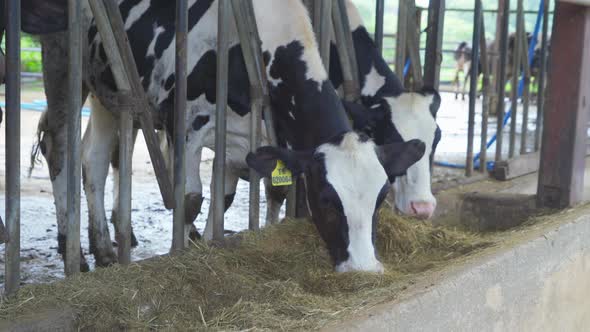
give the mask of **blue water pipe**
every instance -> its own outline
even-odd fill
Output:
[[[529,46],[528,55],[529,66],[532,66],[534,55],[534,51],[538,41],[538,35],[541,28],[541,24],[544,13],[544,0],[540,1],[538,14],[533,34],[533,37]],[[464,169],[466,165],[435,161],[435,165],[451,168]],[[518,90],[518,97],[522,97],[524,89],[524,72],[519,81]],[[505,115],[503,120],[502,129],[506,126],[511,116],[513,109],[513,105],[510,105],[509,111]],[[486,152],[497,140],[497,132],[491,138],[486,145]],[[477,153],[474,157],[474,168],[480,168],[480,153]],[[489,160],[486,164],[487,171],[494,170],[495,162]],[[407,74],[406,67],[409,68],[409,58],[404,69],[404,78]]]
[[[31,103],[21,103],[20,105],[22,110],[28,110],[32,111],[43,112],[46,110],[47,106],[47,101],[43,100],[35,100]],[[90,109],[86,107],[83,107],[81,111],[82,116],[89,116],[90,114]],[[4,102],[0,102],[0,107],[6,108],[6,105]]]

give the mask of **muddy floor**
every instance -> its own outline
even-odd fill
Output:
[[[21,131],[21,178],[22,182],[21,201],[21,240],[22,277],[23,283],[49,282],[63,277],[63,264],[57,252],[57,229],[51,185],[46,164],[39,165],[33,170],[31,178],[27,177],[30,161],[30,152],[35,140],[37,122],[42,113],[38,111],[23,110]],[[132,257],[135,261],[168,252],[171,243],[172,215],[163,205],[144,141],[139,134],[133,162],[133,226],[140,245],[132,251]],[[464,163],[467,140],[467,102],[456,101],[451,94],[443,94],[443,105],[437,117],[444,136],[437,150],[437,160],[460,164]],[[248,183],[240,181],[234,203],[226,215],[226,229],[236,231],[247,229],[248,219]],[[196,224],[200,231],[204,228],[209,205],[209,185],[211,178],[212,158],[214,154],[210,151],[205,151],[201,171],[204,187],[205,203]],[[5,125],[0,127],[0,214],[4,216],[5,198],[4,194],[5,176]],[[464,171],[457,169],[436,167],[433,181],[440,183],[461,177]],[[22,103],[42,104],[45,97],[41,88],[37,87],[23,89]],[[82,245],[91,266],[94,260],[87,253],[88,248],[87,225],[87,205],[84,195],[82,201]],[[112,208],[112,182],[110,176],[107,180],[107,195],[105,203],[108,217]],[[265,197],[261,194],[261,225],[265,209]],[[0,264],[0,284],[3,283],[4,264]],[[4,246],[0,246],[0,263],[4,260]],[[494,133],[496,125],[493,118],[489,126]],[[83,130],[89,118],[83,116]],[[480,125],[478,121],[475,129],[478,137]],[[534,110],[530,122],[534,123]],[[479,139],[474,143],[479,147]]]

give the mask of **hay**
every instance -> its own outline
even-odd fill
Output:
[[[4,300],[0,305],[0,319],[13,319],[48,309],[63,308],[74,310],[80,328],[104,330],[123,329],[205,329],[222,330],[265,329],[276,330],[313,329],[368,307],[394,299],[412,276],[487,245],[482,239],[474,235],[432,227],[420,222],[404,219],[384,210],[381,212],[378,233],[378,252],[387,272],[382,275],[359,273],[335,274],[326,251],[313,225],[303,221],[288,220],[278,225],[268,227],[259,233],[244,233],[236,245],[229,248],[215,248],[198,243],[181,255],[159,258],[125,267],[116,266],[81,275],[67,281],[46,285],[25,286],[16,297]]]

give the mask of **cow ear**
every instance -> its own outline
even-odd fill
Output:
[[[354,102],[343,101],[343,105],[347,113],[351,119],[353,123],[353,128],[356,130],[361,130],[365,128],[369,125],[370,117],[370,113],[364,106]]]
[[[406,174],[407,169],[423,157],[426,149],[424,142],[417,140],[411,140],[411,141],[400,143],[393,143],[384,145],[377,148],[379,158],[386,172],[390,182],[393,183],[396,177],[402,176]]]
[[[37,35],[51,33],[67,30],[68,19],[67,0],[22,0],[21,19],[22,17],[22,31],[31,34],[35,34]]]
[[[263,177],[271,178],[273,170],[276,169],[277,161],[281,160],[290,171],[292,172],[293,176],[297,176],[305,172],[313,158],[313,152],[302,152],[281,148],[267,146],[259,148],[255,153],[249,153],[246,158],[247,165],[255,170]]]

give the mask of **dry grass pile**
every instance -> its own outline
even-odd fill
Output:
[[[326,251],[313,225],[300,221],[287,221],[279,225],[268,227],[259,233],[245,233],[237,245],[231,248],[213,248],[199,243],[182,255],[160,258],[126,267],[117,266],[81,275],[68,281],[45,285],[26,286],[15,298],[4,300],[0,307],[0,319],[13,319],[49,308],[68,308],[76,311],[79,327],[105,330],[120,329],[213,329],[218,330],[251,329],[313,329],[362,309],[394,298],[413,276],[425,270],[471,252],[486,245],[481,239],[473,235],[432,227],[422,223],[401,218],[387,211],[382,211],[378,234],[378,250],[387,272],[382,275],[359,273],[335,274]]]

